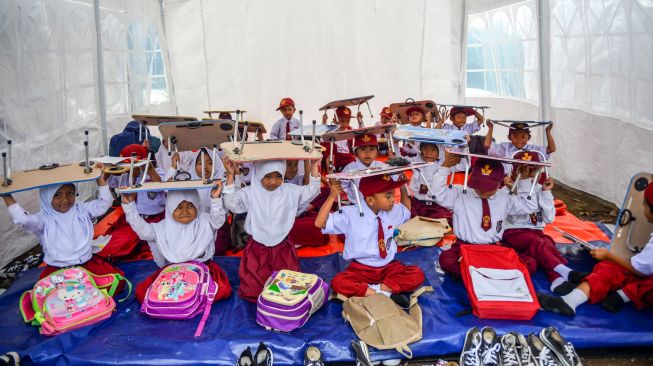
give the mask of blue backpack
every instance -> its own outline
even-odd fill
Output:
[[[154,136],[150,135],[149,131],[137,121],[130,121],[122,132],[111,137],[110,141],[109,156],[120,156],[120,151],[129,144],[142,144],[146,137],[146,135],[150,142],[150,151],[157,152],[161,143],[160,139]],[[139,140],[139,133],[141,138]]]

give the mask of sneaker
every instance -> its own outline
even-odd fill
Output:
[[[325,366],[324,362],[323,357],[321,352],[317,347],[313,346],[310,346],[306,349],[304,361],[304,366]]]
[[[402,363],[402,359],[391,359],[387,360],[383,360],[381,363],[385,366],[397,366],[401,364]]]
[[[481,361],[483,366],[501,366],[501,345],[497,336],[495,330],[489,327],[485,327],[480,330],[482,340],[481,351]]]
[[[467,331],[463,348],[459,361],[460,366],[481,366],[480,354],[480,350],[482,343],[481,335],[477,327],[473,327]]]
[[[553,327],[543,328],[540,334],[540,338],[544,344],[552,350],[560,361],[563,366],[582,366],[582,363],[572,344],[564,339],[560,333]]]
[[[562,298],[554,296],[538,293],[537,296],[539,302],[542,309],[552,312],[567,316],[574,316],[575,312]]]
[[[523,334],[514,332],[512,334],[516,336],[517,342],[516,346],[520,361],[521,366],[537,366],[531,352],[526,338]]]
[[[247,347],[241,354],[236,364],[236,366],[253,366],[253,361],[254,359],[250,347]]]
[[[514,334],[508,333],[501,337],[501,360],[503,366],[521,366],[521,364],[517,350],[517,340]]]
[[[271,350],[262,342],[260,342],[254,357],[255,366],[273,366],[273,354]]]
[[[527,342],[534,360],[537,366],[560,366],[562,365],[557,358],[552,350],[545,345],[538,337],[537,335],[531,333],[528,337]]]
[[[373,366],[370,357],[368,348],[366,344],[361,340],[352,341],[351,346],[354,350],[356,354],[356,366]]]
[[[616,313],[616,312],[620,311],[623,306],[624,306],[625,302],[621,296],[616,292],[611,292],[601,303],[602,308],[610,312]]]
[[[20,356],[15,352],[9,352],[0,356],[0,365],[5,366],[20,366]]]

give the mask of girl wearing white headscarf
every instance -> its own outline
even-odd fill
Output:
[[[313,161],[311,167],[311,178],[308,185],[304,186],[283,183],[286,166],[285,160],[261,161],[255,163],[250,186],[239,189],[234,184],[235,166],[233,162],[226,160],[224,164],[227,171],[227,180],[224,190],[224,204],[227,209],[235,213],[247,213],[244,230],[252,236],[245,248],[239,270],[240,283],[238,291],[239,296],[254,303],[262,290],[265,282],[273,272],[283,269],[299,271],[300,267],[294,245],[289,241],[288,236],[300,207],[307,204],[319,194],[320,185],[319,161]],[[281,184],[271,191],[263,186],[262,181],[266,176],[275,172],[281,175]]]
[[[140,239],[148,242],[155,261],[159,267],[164,267],[169,264],[178,263],[194,260],[205,262],[209,268],[213,278],[219,286],[215,301],[228,297],[231,293],[231,289],[225,273],[213,260],[215,235],[216,231],[225,223],[225,213],[220,195],[220,188],[209,190],[211,197],[209,213],[200,211],[200,197],[197,190],[168,191],[167,195],[165,213],[165,219],[156,223],[148,223],[138,214],[132,195],[123,195],[123,207],[127,221],[138,235]],[[190,203],[197,209],[195,217],[188,223],[180,223],[174,218],[174,213],[182,202]],[[161,268],[138,285],[136,289],[136,297],[141,303],[148,289],[161,271]]]
[[[77,187],[71,183],[48,186],[39,189],[40,211],[35,214],[29,214],[9,195],[3,197],[15,224],[19,225],[27,231],[37,236],[44,252],[44,261],[48,266],[41,272],[40,279],[64,267],[75,266],[81,266],[93,273],[98,275],[114,273],[125,274],[101,258],[92,254],[93,225],[90,219],[103,215],[110,207],[113,199],[103,173],[97,180],[98,187],[98,198],[89,202],[75,202],[75,196],[69,198],[73,203],[66,212],[60,212],[53,207],[53,200],[56,194],[61,195],[65,192],[59,190],[65,186],[73,186],[69,194],[76,195]],[[103,165],[97,164],[96,169],[104,170]]]

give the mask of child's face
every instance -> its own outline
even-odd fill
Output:
[[[213,178],[211,177],[212,169],[212,160],[208,153],[205,153],[203,158],[204,162],[204,168],[205,176],[204,174],[205,179]],[[195,168],[196,174],[200,177],[202,177],[202,160],[203,159],[200,158],[196,159]]]
[[[267,174],[261,179],[261,183],[264,188],[269,191],[273,191],[277,189],[283,182],[283,178],[281,174],[278,172],[272,172]]]
[[[519,179],[534,178],[538,169],[536,166],[528,165],[519,165],[519,167],[517,168],[521,178]]]
[[[514,146],[518,149],[522,149],[527,144],[530,139],[530,135],[528,132],[524,131],[511,131],[508,136],[509,139]]]
[[[422,159],[426,162],[433,162],[439,160],[439,150],[437,146],[430,144],[426,144],[422,143],[420,146],[421,155]]]
[[[465,113],[459,112],[460,113],[456,113],[452,118],[452,122],[455,127],[460,128],[466,124],[467,120],[467,116]]]
[[[651,207],[650,206],[646,200],[644,200],[644,214],[646,218],[649,223],[653,223],[653,211],[651,211]]]
[[[391,118],[390,118],[386,116],[381,116],[381,124],[387,124],[391,123]]]
[[[476,189],[474,189],[475,193],[482,199],[486,199],[491,197],[495,195],[498,190],[498,185],[497,183],[497,188],[491,191],[487,191]]]
[[[197,209],[193,203],[186,201],[182,201],[173,212],[173,219],[178,222],[182,224],[188,224],[192,222],[197,216]]]
[[[408,116],[409,120],[409,124],[410,123],[417,126],[421,125],[424,119],[424,114],[418,111],[412,111]]]
[[[394,190],[389,190],[389,191],[377,193],[371,196],[365,198],[367,204],[370,209],[375,210],[380,210],[388,212],[392,210],[394,203]]]
[[[284,117],[285,119],[290,120],[294,114],[295,110],[294,106],[290,105],[289,105],[280,109],[280,111]]]
[[[74,185],[70,184],[65,184],[58,189],[55,193],[52,199],[51,204],[54,210],[61,213],[66,213],[75,203],[76,194]]]
[[[298,165],[299,161],[293,161],[290,160],[286,161],[286,166],[285,179],[290,180],[296,177],[298,172]]]
[[[361,146],[356,149],[356,155],[359,160],[366,166],[370,166],[370,165],[378,156],[378,146]]]
[[[338,121],[342,129],[343,128],[348,128],[350,125],[351,117],[343,117],[345,118],[340,118]]]

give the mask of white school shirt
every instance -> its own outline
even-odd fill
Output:
[[[284,183],[292,184],[300,186],[304,185],[303,179],[304,181],[304,175],[298,172],[296,176],[292,179],[288,180],[284,178]],[[298,206],[298,211],[296,216],[299,216],[304,213],[307,209],[310,202],[308,203],[302,204]]]
[[[543,230],[546,224],[552,223],[555,218],[555,213],[554,198],[551,191],[542,191],[542,184],[537,184],[534,190],[533,196],[530,198],[538,205],[537,210],[532,213],[536,216],[537,223],[533,224],[531,220],[531,214],[523,215],[509,215],[506,219],[505,229],[530,229]],[[532,182],[532,179],[525,179],[518,182],[517,192],[527,196],[530,190]]]
[[[27,231],[37,236],[43,248],[44,256],[43,262],[56,267],[64,267],[82,264],[91,259],[92,255],[92,245],[89,244],[84,253],[76,253],[72,252],[59,242],[51,243],[45,241],[43,236],[44,230],[44,224],[39,215],[27,213],[17,202],[8,207],[8,211],[12,217],[14,223],[20,226]],[[107,212],[111,205],[113,198],[107,184],[103,186],[98,186],[98,198],[92,201],[79,203],[88,214],[92,218],[100,216]]]
[[[358,189],[360,183],[360,179],[341,179],[341,185],[344,191],[345,191],[350,202],[355,205],[357,204],[356,196],[356,192],[353,186],[355,184]],[[342,173],[346,172],[371,168],[378,167],[384,167],[389,166],[382,162],[376,160],[372,161],[369,167],[364,165],[357,157],[356,160],[350,163],[343,168]],[[364,200],[359,191],[359,200]]]
[[[147,241],[152,252],[155,263],[160,267],[166,266],[171,263],[166,257],[166,253],[164,252],[162,247],[157,244],[154,230],[151,226],[159,223],[152,224],[145,221],[141,218],[135,204],[133,202],[126,204],[122,204],[126,220],[141,240]],[[216,233],[218,229],[222,227],[225,221],[226,215],[223,204],[222,199],[217,198],[211,200],[210,216],[209,221],[212,230]],[[188,260],[196,259],[203,262],[212,258],[215,252],[215,234],[212,241],[206,243],[206,249],[202,258],[191,258]],[[203,213],[198,211],[198,216]]]
[[[464,131],[467,135],[471,135],[480,130],[480,125],[479,121],[476,119],[471,123],[467,123],[460,128],[457,127],[451,123],[446,123],[442,125],[442,129],[445,130]]]
[[[362,264],[373,267],[383,267],[392,261],[397,251],[397,246],[393,236],[395,228],[410,219],[410,212],[402,203],[394,205],[390,212],[380,210],[378,215],[374,214],[366,204],[362,205],[364,216],[360,217],[357,206],[350,206],[342,207],[342,213],[334,212],[329,214],[326,225],[322,230],[322,234],[345,234],[345,240],[343,256],[347,261],[353,259]],[[378,224],[377,217],[381,218],[387,254],[386,258],[380,258],[378,242]]]
[[[525,145],[522,149],[518,149],[510,142],[505,142],[497,143],[492,141],[490,148],[488,150],[488,155],[500,157],[511,158],[515,155],[514,154],[521,150],[536,150],[542,153],[546,158],[548,162],[550,155],[546,152],[547,148],[543,146],[530,144]],[[512,172],[512,164],[504,163],[504,169],[506,176]]]
[[[299,129],[300,125],[300,121],[294,118],[287,120],[284,116],[274,123],[270,132],[270,140],[285,140],[286,132],[286,126],[287,122],[290,122],[291,133],[294,130]]]
[[[433,190],[438,204],[453,211],[453,229],[456,237],[469,243],[488,244],[500,241],[505,229],[504,221],[508,215],[529,214],[537,209],[537,205],[534,200],[528,200],[524,194],[510,195],[506,187],[499,189],[493,197],[488,198],[492,227],[486,231],[481,228],[482,210],[482,201],[472,188],[468,188],[467,193],[463,193],[461,185],[448,188],[447,177],[451,170],[446,168],[441,168],[435,173],[435,177]]]
[[[161,191],[157,192],[153,191],[142,191],[137,192],[136,205],[138,212],[142,215],[155,215],[165,211],[165,203],[166,199],[165,192]],[[111,175],[107,181],[110,188],[116,188],[129,185],[129,171],[119,176]],[[141,177],[139,176],[134,178],[134,182],[140,182]],[[162,177],[162,172],[157,167],[157,172]],[[151,182],[149,176],[146,177],[146,182]]]
[[[435,164],[421,168],[422,175],[426,178],[426,183],[416,171],[413,172],[409,185],[409,187],[414,197],[422,201],[434,201],[428,192],[428,186],[433,187],[435,173],[440,167],[443,161],[442,159],[434,162]],[[423,163],[425,162],[422,158],[420,153],[416,156],[407,158],[411,163]],[[426,189],[425,193],[419,193],[425,189]],[[442,149],[443,147],[439,145],[438,147]]]
[[[640,253],[638,253],[631,258],[631,263],[634,269],[643,274],[649,277],[653,272],[653,232],[651,238],[647,244]]]

